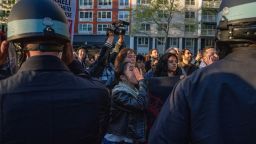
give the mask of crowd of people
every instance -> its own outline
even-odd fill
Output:
[[[253,9],[252,5],[256,5],[256,1],[223,0],[220,9],[220,14],[217,42],[216,44],[220,53],[214,47],[206,47],[194,54],[189,48],[168,48],[161,56],[156,48],[151,49],[146,56],[138,54],[134,49],[125,47],[123,33],[117,35],[111,30],[107,31],[106,40],[100,50],[93,58],[88,56],[87,48],[81,47],[74,51],[70,42],[65,14],[52,0],[20,0],[13,8],[8,19],[8,27],[7,40],[1,39],[0,44],[0,144],[7,144],[74,144],[181,144],[198,143],[217,144],[231,143],[235,144],[252,143],[256,142],[255,138],[256,128],[255,122],[256,118],[256,85],[254,61],[256,54],[255,26],[256,18],[255,14],[248,15],[246,11],[241,13],[239,18],[232,15],[236,10],[232,7]],[[119,41],[114,42],[115,35]]]

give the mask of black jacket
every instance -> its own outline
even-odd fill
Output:
[[[11,143],[16,144],[59,144],[90,144],[99,143],[107,127],[109,107],[109,94],[106,88],[98,81],[90,78],[81,78],[71,73],[64,64],[57,57],[51,56],[36,56],[30,58],[24,62],[22,66],[16,74],[4,80],[0,81],[0,143],[3,144]]]
[[[162,109],[160,115],[151,132],[149,142],[151,144],[232,144],[252,144],[256,143],[256,75],[256,48],[238,48],[222,60],[199,70],[186,79],[180,82],[174,90]]]
[[[126,137],[134,140],[135,141],[145,141],[145,112],[148,101],[147,93],[146,88],[144,81],[140,81],[139,84],[139,90],[133,88],[122,82],[115,86],[112,92],[111,103],[111,112],[110,123],[108,133]]]

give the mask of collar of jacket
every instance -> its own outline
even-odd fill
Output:
[[[256,47],[252,47],[254,46],[250,47],[245,47],[233,48],[231,53],[227,55],[224,59],[234,60],[243,61],[255,61],[256,53]]]
[[[113,94],[121,91],[131,94],[133,97],[137,98],[138,94],[139,96],[139,91],[134,87],[124,82],[120,81],[118,84],[118,85],[115,86],[112,91]]]
[[[29,58],[24,62],[19,70],[20,71],[31,71],[40,70],[49,71],[47,70],[53,71],[51,70],[58,71],[69,71],[69,69],[67,67],[58,57],[54,56],[47,55],[43,55],[41,56],[34,56]]]

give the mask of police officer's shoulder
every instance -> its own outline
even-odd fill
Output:
[[[107,90],[106,86],[99,80],[97,78],[91,77],[92,76],[85,74],[87,73],[81,73],[83,74],[74,75],[76,78],[81,84],[80,83],[81,88],[91,88],[98,89]]]

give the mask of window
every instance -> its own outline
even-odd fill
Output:
[[[98,15],[97,21],[101,22],[102,21],[106,22],[107,21],[112,21],[112,12],[110,11],[100,11],[99,10]]]
[[[91,34],[92,33],[92,29],[93,25],[91,24],[79,24],[79,33],[84,33]]]
[[[93,19],[93,15],[92,11],[80,11],[79,14],[79,20],[82,21],[92,21]]]
[[[141,5],[146,4],[150,4],[151,0],[138,0],[137,3],[137,4]]]
[[[79,7],[82,8],[93,8],[93,4],[92,0],[79,0]]]
[[[98,8],[102,8],[107,9],[112,8],[112,0],[98,0]]]
[[[140,30],[143,31],[150,31],[150,24],[143,24],[145,23],[141,24]]]
[[[185,3],[187,5],[195,5],[195,0],[186,0]]]
[[[215,30],[216,29],[216,25],[202,25],[202,29],[206,29]]]
[[[144,37],[138,37],[138,45],[141,46],[146,46],[147,47],[149,43],[149,42],[148,38]]]
[[[118,19],[125,21],[129,21],[129,11],[119,11],[118,14]]]
[[[163,45],[164,43],[164,38],[160,38],[162,37],[156,39],[157,41],[157,45]]]
[[[186,11],[188,12],[185,12],[185,18],[193,18],[194,20],[195,16],[195,12],[190,11]]]
[[[192,53],[194,50],[194,46],[195,40],[192,38],[186,38],[185,41],[185,47],[191,50]]]
[[[170,47],[178,47],[178,45],[179,39],[177,38],[170,38]]]
[[[205,39],[205,47],[214,47],[214,39]]]
[[[202,25],[201,34],[203,35],[214,36],[216,31],[216,26],[214,25]]]
[[[106,28],[108,28],[108,24],[98,24],[97,27],[97,33],[100,34],[106,34]]]
[[[129,0],[119,0],[119,7],[121,8],[125,8],[129,7]]]
[[[185,27],[185,32],[195,32],[195,25],[191,24],[186,24]]]

